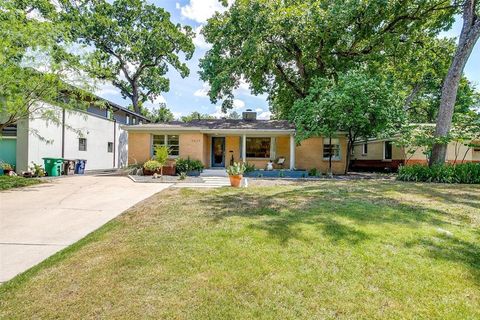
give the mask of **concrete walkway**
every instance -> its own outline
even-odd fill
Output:
[[[52,182],[25,188],[0,192],[0,282],[4,282],[44,260],[51,255],[74,243],[142,200],[171,186],[171,184],[148,184],[136,183],[125,177],[97,176],[77,176],[57,179]]]

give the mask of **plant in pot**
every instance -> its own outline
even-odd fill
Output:
[[[245,172],[246,168],[245,164],[243,163],[234,163],[233,165],[229,166],[227,170],[227,174],[229,175],[230,182],[232,187],[240,187],[244,172]]]
[[[199,176],[202,171],[203,171],[204,167],[201,161],[199,160],[192,160],[189,158],[186,159],[180,158],[176,160],[176,168],[177,174],[181,174],[184,173],[188,176]]]
[[[0,168],[3,172],[4,175],[9,175],[12,170],[13,172],[13,167],[9,164],[5,162],[1,162],[3,163],[0,163]]]
[[[145,162],[143,166],[144,175],[153,175],[156,173],[161,173],[162,165],[161,163],[155,160],[150,160],[146,162]]]
[[[165,166],[169,156],[169,148],[165,146],[159,146],[155,148],[155,155],[154,160],[156,160],[160,165],[160,175],[163,175],[163,166]]]

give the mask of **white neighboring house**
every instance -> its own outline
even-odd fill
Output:
[[[86,170],[99,170],[126,167],[128,158],[128,133],[119,126],[125,125],[146,123],[150,121],[141,115],[113,103],[106,101],[106,108],[102,109],[95,106],[89,107],[87,111],[73,110],[67,110],[45,103],[43,107],[52,109],[60,120],[60,124],[38,118],[33,115],[30,119],[21,121],[15,126],[6,129],[0,139],[0,159],[14,165],[17,173],[28,170],[32,163],[43,164],[42,158],[49,157],[72,159],[87,159]]]

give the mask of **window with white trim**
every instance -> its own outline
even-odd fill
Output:
[[[152,144],[152,150],[154,155],[155,153],[155,148],[161,146],[167,146],[169,150],[169,155],[172,156],[179,156],[179,136],[177,135],[153,135]]]
[[[338,138],[324,138],[323,143],[323,159],[325,160],[329,160],[331,155],[332,160],[341,160],[340,143]]]
[[[108,142],[107,145],[107,152],[109,153],[113,153],[113,142]]]

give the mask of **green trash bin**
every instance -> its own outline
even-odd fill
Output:
[[[45,161],[44,162],[45,169],[47,176],[60,176],[62,171],[62,167],[64,160],[63,158],[41,158]]]

